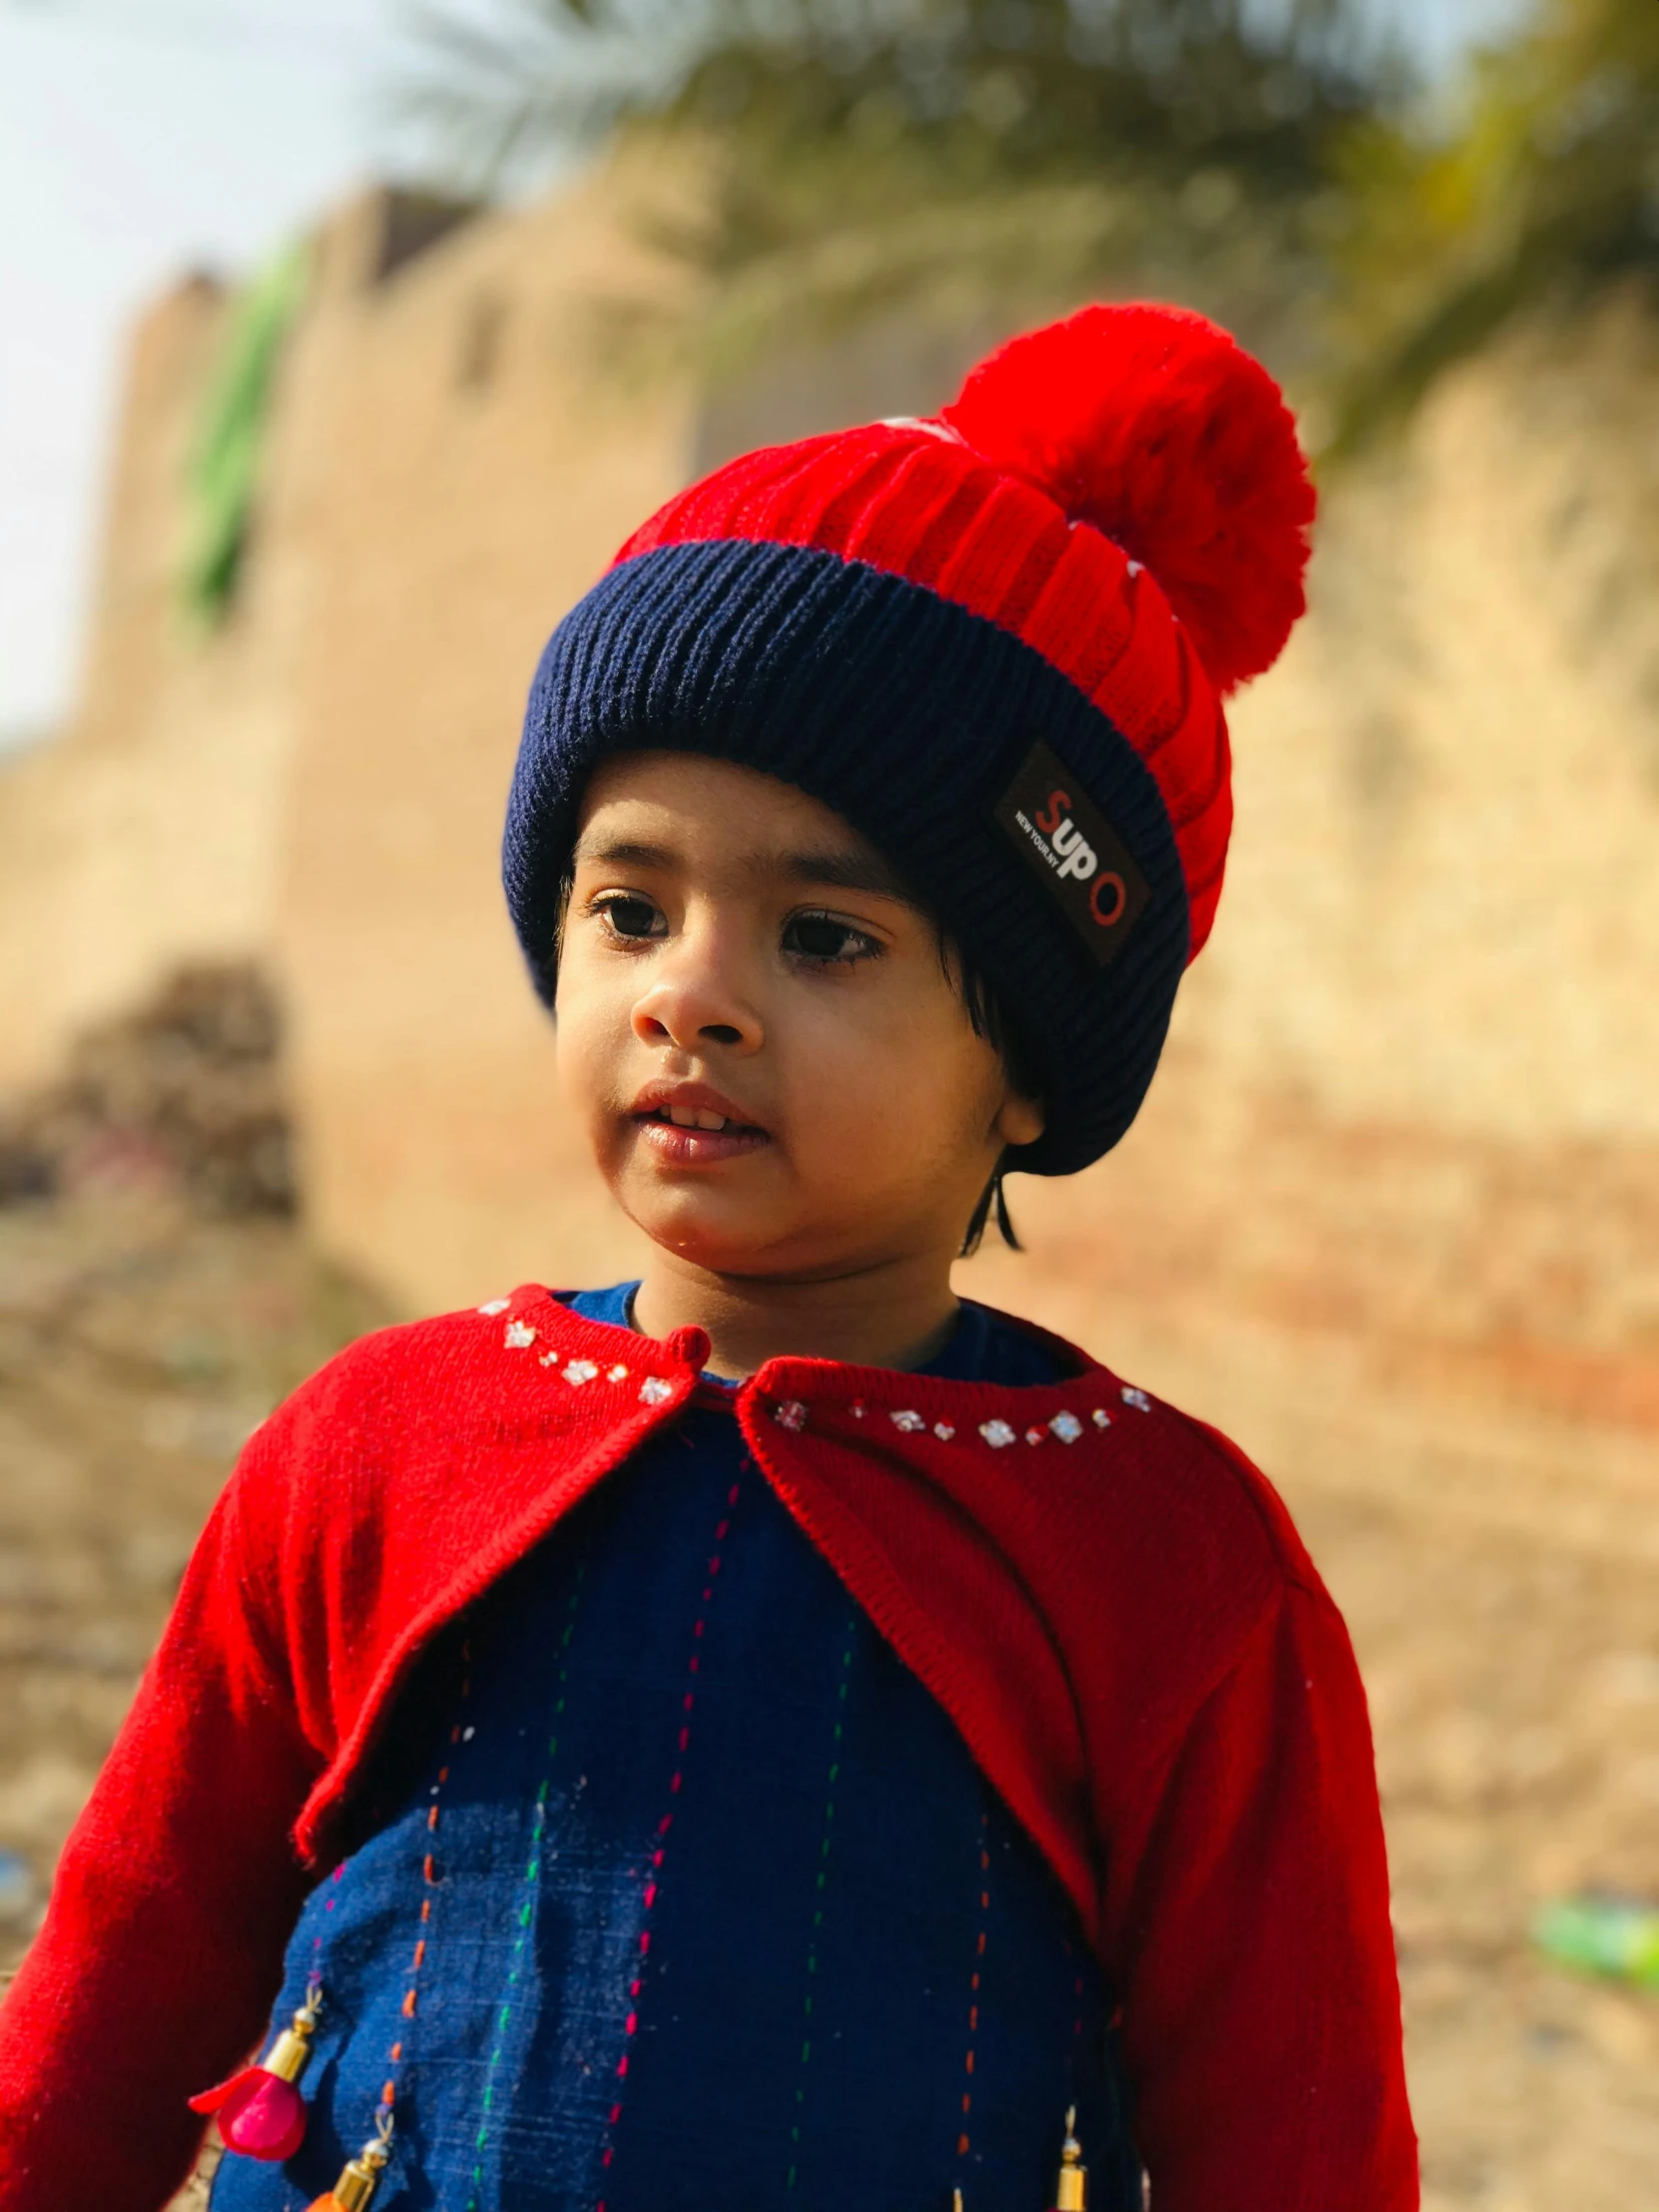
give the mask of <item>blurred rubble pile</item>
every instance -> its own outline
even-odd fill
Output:
[[[313,1253],[300,1227],[275,995],[255,969],[199,966],[180,973],[136,1012],[90,1031],[69,1054],[60,1080],[0,1112],[0,1986],[38,1922],[57,1854],[123,1716],[203,1521],[246,1436],[285,1393],[348,1340],[393,1317],[377,1294]]]
[[[178,1192],[196,1212],[208,1217],[290,1216],[297,1210],[292,1148],[280,1074],[280,1017],[273,990],[258,969],[244,963],[183,968],[142,1008],[90,1030],[73,1048],[62,1078],[0,1114],[0,1206],[122,1186]]]

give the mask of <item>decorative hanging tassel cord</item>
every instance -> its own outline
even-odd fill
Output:
[[[1082,2161],[1081,2148],[1075,2134],[1075,2107],[1067,2112],[1065,2136],[1056,2186],[1053,2212],[1087,2212],[1087,2170]]]
[[[189,2100],[193,2111],[216,2116],[222,2140],[230,2151],[268,2162],[281,2162],[293,2156],[304,2139],[307,2112],[297,2084],[308,2061],[322,2001],[321,1988],[313,1984],[307,1991],[305,2002],[293,2015],[291,2025],[280,2033],[261,2063],[244,2069],[219,2086]]]
[[[345,2167],[332,2189],[313,2201],[307,2212],[364,2212],[374,2194],[380,2178],[389,2162],[393,2124],[390,2114],[381,2114],[377,2120],[377,2135]]]

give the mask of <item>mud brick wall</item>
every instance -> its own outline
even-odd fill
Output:
[[[371,193],[319,227],[312,297],[282,365],[248,583],[230,624],[209,640],[187,636],[175,604],[182,459],[223,300],[199,281],[163,300],[137,332],[114,474],[105,582],[80,715],[66,739],[0,776],[0,1086],[45,1069],[78,1025],[135,996],[178,957],[265,957],[287,1000],[309,1219],[319,1241],[414,1308],[464,1303],[531,1276],[563,1283],[625,1266],[633,1248],[581,1161],[554,1091],[550,1035],[523,978],[496,887],[496,842],[522,700],[540,642],[637,520],[699,465],[752,441],[939,401],[968,342],[896,325],[710,395],[671,362],[650,375],[608,335],[602,301],[662,304],[685,281],[641,238],[639,179],[604,171],[560,199],[455,225],[399,260],[395,200]],[[1066,1189],[1021,1195],[1032,1254],[963,1275],[1033,1309],[1087,1283],[1150,1312],[1346,1337],[1374,1369],[1648,1421],[1659,1330],[1659,336],[1632,303],[1617,302],[1590,324],[1518,337],[1448,380],[1404,439],[1328,485],[1309,619],[1280,668],[1236,704],[1238,836],[1216,935],[1184,991],[1170,1053],[1141,1124],[1116,1157]]]

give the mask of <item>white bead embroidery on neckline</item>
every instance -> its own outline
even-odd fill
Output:
[[[1070,1445],[1087,1433],[1083,1418],[1064,1407],[1042,1424],[1034,1423],[1023,1430],[1024,1440],[1034,1446],[1051,1436]],[[941,1442],[952,1442],[958,1433],[955,1424],[942,1418],[933,1421],[911,1406],[889,1409],[891,1424],[902,1433],[930,1433]],[[788,1431],[801,1432],[809,1425],[811,1407],[801,1399],[778,1400],[772,1408],[774,1420]],[[1005,1419],[994,1416],[978,1425],[977,1433],[991,1449],[1003,1449],[1019,1440],[1022,1431]],[[660,1405],[674,1395],[676,1385],[668,1379],[649,1375],[641,1382],[637,1399],[648,1406]],[[591,1360],[572,1357],[559,1372],[571,1387],[582,1387],[599,1377],[602,1369]],[[502,1340],[506,1350],[526,1350],[539,1340],[537,1327],[515,1317],[507,1325]],[[1124,1384],[1120,1392],[1123,1402],[1148,1413],[1154,1408],[1152,1398],[1137,1386]],[[619,1361],[604,1371],[604,1379],[613,1384],[629,1381],[631,1370]],[[1112,1415],[1105,1407],[1095,1406],[1088,1416],[1098,1430],[1112,1426]],[[862,1420],[869,1409],[860,1397],[843,1402],[852,1418]],[[493,1318],[508,1308],[509,1300],[497,1300],[476,1309],[482,1315]],[[545,1369],[555,1368],[564,1355],[555,1348],[540,1354],[538,1364]]]

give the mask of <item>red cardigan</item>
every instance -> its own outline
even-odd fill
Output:
[[[1123,2005],[1124,2051],[1157,2212],[1408,2212],[1419,2201],[1367,1707],[1344,1626],[1272,1488],[1225,1439],[1058,1346],[1075,1379],[1039,1388],[964,1383],[809,1360],[774,1360],[735,1394],[747,1441],[778,1494],[894,1648],[936,1696],[1070,1895]],[[527,1287],[503,1305],[382,1333],[349,1349],[301,1388],[252,1439],[205,1532],[131,1714],[63,1858],[49,1917],[0,2014],[0,2212],[158,2212],[187,2173],[200,2133],[185,2099],[233,2070],[263,2031],[303,1895],[341,1847],[369,1748],[421,1647],[689,1399],[708,1346],[690,1329],[663,1345],[573,1315],[543,1290]]]

